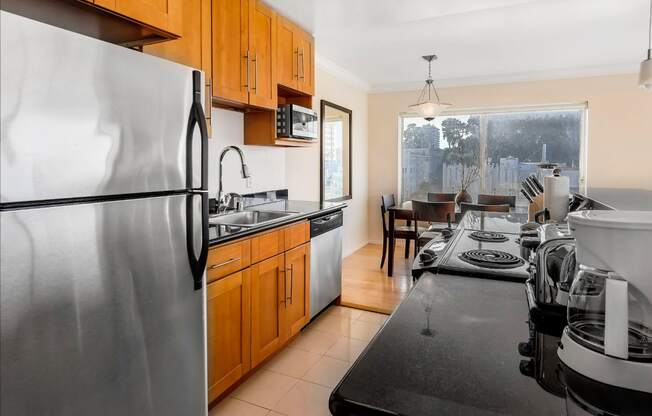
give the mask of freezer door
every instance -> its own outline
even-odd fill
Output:
[[[186,189],[186,134],[193,101],[193,72],[191,68],[1,11],[0,16],[0,62],[1,118],[0,203],[166,191]],[[200,167],[197,163],[193,172],[195,187],[199,186]],[[196,147],[199,147],[199,129],[194,129]]]
[[[201,198],[177,194],[173,196],[0,212],[1,241],[0,320],[0,415],[102,415],[201,416],[206,415],[204,287],[195,290],[186,237],[187,200],[192,197],[194,206],[198,206]],[[200,236],[201,218],[198,214],[191,228]]]

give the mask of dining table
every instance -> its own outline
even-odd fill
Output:
[[[389,241],[387,273],[389,277],[393,276],[395,241],[394,235],[395,223],[396,220],[406,220],[408,225],[414,220],[412,208],[412,201],[408,200],[396,205],[387,208],[388,212],[389,222],[388,228],[389,232]],[[453,224],[459,223],[463,215],[458,204],[455,207],[455,220]],[[510,208],[510,212],[527,212],[527,207],[518,206]]]

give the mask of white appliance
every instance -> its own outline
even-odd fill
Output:
[[[568,325],[564,331],[558,353],[559,357],[564,364],[581,374],[594,380],[611,385],[652,394],[652,269],[650,265],[652,250],[652,211],[609,211],[594,210],[573,212],[568,215],[569,226],[576,240],[576,261],[580,266],[570,291],[568,303]]]

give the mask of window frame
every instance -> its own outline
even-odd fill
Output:
[[[320,202],[340,202],[352,199],[353,191],[352,173],[353,169],[353,148],[352,143],[353,139],[352,122],[352,110],[326,100],[321,99],[320,102]],[[325,125],[324,121],[325,117],[326,105],[348,114],[349,121],[348,132],[349,130],[348,145],[348,194],[342,196],[337,198],[325,199],[324,174],[324,129]]]
[[[588,102],[582,102],[580,103],[568,103],[536,105],[504,106],[475,107],[457,108],[443,112],[436,118],[451,116],[466,116],[509,113],[567,111],[576,110],[580,110],[580,148],[579,159],[580,163],[579,170],[579,191],[585,195],[588,188],[588,181],[586,175],[588,164],[587,150],[588,142],[588,115],[589,107]],[[415,112],[399,112],[397,126],[397,166],[398,198],[401,203],[406,202],[402,200],[403,183],[402,185],[402,146],[403,122],[405,118],[423,118]]]

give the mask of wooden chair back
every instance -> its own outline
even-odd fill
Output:
[[[506,204],[511,207],[515,207],[516,201],[516,196],[510,195],[499,195],[479,194],[478,196],[477,203],[484,205],[502,205]]]
[[[447,202],[454,201],[455,199],[456,194],[454,193],[434,193],[431,192],[427,193],[427,198],[429,202]]]
[[[462,216],[469,210],[481,211],[496,212],[509,212],[510,206],[506,204],[496,205],[474,204],[461,202],[460,207]]]
[[[394,194],[382,194],[381,197],[381,214],[383,230],[383,234],[386,235],[388,232],[388,228],[386,216],[387,210],[390,207],[395,205],[395,198]]]
[[[415,226],[419,221],[436,222],[443,222],[454,221],[455,208],[455,204],[453,201],[441,202],[430,202],[413,200],[412,205],[413,217],[415,221]]]

